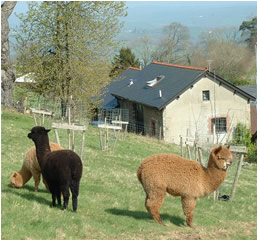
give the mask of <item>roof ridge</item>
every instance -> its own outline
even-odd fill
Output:
[[[162,65],[175,67],[189,69],[196,70],[207,71],[205,70],[207,69],[194,67],[179,65],[166,63],[162,62],[152,61],[153,64],[157,64]]]
[[[128,68],[130,69],[140,71],[141,71],[141,68],[131,67]]]

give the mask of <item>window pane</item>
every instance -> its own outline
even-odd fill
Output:
[[[203,101],[206,101],[210,100],[210,94],[209,90],[204,91],[202,93]]]
[[[226,118],[213,118],[211,121],[211,130],[213,134],[214,130],[214,124],[216,127],[216,133],[220,133],[228,131],[227,130],[227,123]]]

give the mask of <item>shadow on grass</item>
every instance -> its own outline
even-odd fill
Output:
[[[39,190],[39,192],[34,192],[34,187],[26,185],[21,188],[13,188],[9,183],[8,187],[10,188],[3,190],[2,191],[2,192],[9,193],[19,196],[27,200],[32,201],[37,201],[38,203],[46,205],[51,206],[52,202],[51,203],[51,194],[47,195],[46,198],[47,196],[50,200],[48,200],[45,198],[38,195],[38,193],[42,192],[43,193],[48,193],[48,191],[46,190]],[[31,192],[24,192],[23,189],[26,189],[30,191]]]
[[[34,186],[24,185],[22,188],[26,189],[30,191],[35,192],[35,190]],[[40,194],[40,192],[44,193],[48,193],[51,194],[45,189],[40,189],[39,187],[38,191]]]
[[[132,217],[136,219],[149,219],[149,220],[153,219],[149,213],[147,212],[139,211],[135,211],[120,209],[112,208],[110,209],[109,209],[104,210],[108,213],[115,215],[121,216],[125,216]],[[185,219],[182,218],[178,216],[171,216],[167,214],[160,214],[162,220],[167,221],[165,220],[169,221],[175,225],[180,226],[184,226],[185,224]]]

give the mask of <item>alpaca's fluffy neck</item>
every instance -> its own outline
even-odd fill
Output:
[[[36,153],[39,165],[41,169],[42,170],[43,170],[45,162],[44,160],[46,156],[49,152],[51,152],[50,148],[48,135],[44,136],[40,136],[35,142],[36,149]]]
[[[219,168],[214,159],[217,157],[212,153],[211,152],[209,159],[207,168],[205,169],[206,177],[206,185],[208,186],[208,190],[209,194],[218,189],[218,188],[222,183],[225,179],[226,175],[226,170]]]
[[[212,193],[213,192],[218,189],[218,188],[222,183],[225,179],[226,175],[226,171],[221,169],[211,167],[207,167],[205,172],[206,174],[206,184],[208,187],[207,191],[209,192],[208,194]]]
[[[31,178],[32,175],[30,171],[23,165],[22,168],[17,172],[20,174],[22,182],[22,185],[26,184]]]

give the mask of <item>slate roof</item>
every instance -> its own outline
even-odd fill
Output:
[[[116,91],[127,86],[129,84],[130,80],[130,79],[134,79],[141,70],[137,68],[130,67],[122,73],[115,79],[110,83],[109,83],[105,89],[103,89],[103,101],[100,105],[101,108],[108,109],[112,109],[118,106],[117,100],[112,94],[112,92]]]
[[[123,78],[122,80],[112,83],[109,87],[109,93],[118,98],[124,99],[159,109],[162,109],[171,102],[196,83],[197,81],[206,76],[212,79],[214,78],[214,74],[205,69],[171,64],[157,62],[153,62],[148,65],[142,70],[136,72],[132,77],[131,70],[133,69],[129,69],[122,74]],[[241,89],[215,75],[216,80],[220,82],[220,84],[226,85],[226,87],[239,94],[243,97],[249,100],[255,100],[255,98]],[[162,76],[161,80],[152,87],[148,86],[147,82],[152,80],[159,76]],[[133,84],[130,86],[130,79],[133,79]],[[160,95],[160,89],[161,91],[161,98]]]
[[[242,86],[239,86],[237,87],[244,91],[253,96],[256,98],[257,97],[256,94],[256,88],[257,86],[255,85],[246,85]]]

